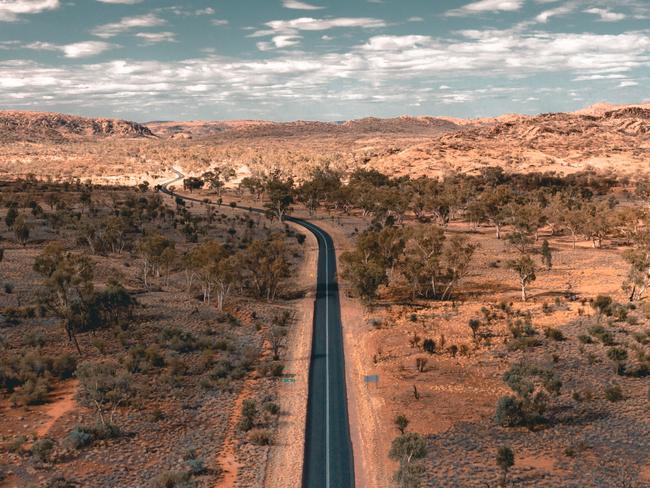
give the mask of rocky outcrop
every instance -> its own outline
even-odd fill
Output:
[[[151,137],[155,135],[145,126],[131,121],[103,118],[88,118],[56,113],[13,111],[0,111],[0,142],[16,142],[20,141],[33,142],[62,142],[70,140],[101,138],[128,138]]]

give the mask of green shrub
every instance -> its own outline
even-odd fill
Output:
[[[268,412],[273,415],[278,415],[280,412],[280,407],[277,403],[269,402],[264,405],[264,409]]]
[[[549,327],[545,329],[545,337],[555,341],[563,341],[566,339],[563,333],[558,329],[550,327]]]
[[[199,486],[197,482],[193,481],[189,472],[170,471],[161,474],[154,479],[153,486],[155,488],[195,488]]]
[[[608,401],[612,402],[616,402],[620,401],[624,399],[623,393],[620,385],[614,384],[605,387],[604,391],[605,397]]]
[[[77,426],[70,432],[66,438],[65,443],[69,446],[74,449],[80,449],[91,445],[95,439],[94,433],[90,431],[90,430],[80,426]]]
[[[584,334],[578,336],[578,340],[583,344],[593,344],[593,340],[591,336]]]
[[[272,445],[272,432],[267,429],[252,429],[248,434],[248,438],[251,443],[262,446],[267,445]]]
[[[516,426],[525,423],[525,415],[522,408],[522,403],[516,398],[512,396],[502,396],[497,403],[495,415],[495,419],[498,424],[505,427]]]
[[[43,438],[35,441],[31,448],[31,452],[35,459],[41,462],[48,462],[53,449],[55,445],[54,441],[48,438]]]
[[[18,453],[22,451],[23,447],[23,446],[27,441],[27,437],[25,436],[18,436],[11,442],[6,446],[7,450],[11,453]]]
[[[194,458],[187,461],[187,462],[190,473],[195,476],[201,475],[206,473],[207,469],[203,460],[201,459]]]
[[[615,361],[623,361],[627,360],[628,356],[628,354],[626,350],[622,348],[618,347],[616,347],[608,350],[607,355],[610,360]]]
[[[64,354],[54,358],[52,361],[51,372],[60,379],[66,379],[71,378],[74,374],[77,368],[77,359],[74,355],[70,354]]]
[[[83,485],[75,481],[66,479],[63,475],[56,475],[48,481],[45,486],[47,488],[77,488]]]
[[[35,377],[37,378],[27,380],[20,389],[14,392],[11,397],[12,404],[17,406],[40,405],[48,402],[48,397],[51,386],[48,380],[42,377]]]

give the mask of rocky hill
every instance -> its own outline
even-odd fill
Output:
[[[150,122],[145,125],[154,133],[162,137],[176,138],[180,139],[201,138],[216,136],[226,136],[235,138],[250,137],[294,137],[307,136],[389,134],[404,134],[432,136],[454,131],[459,129],[459,125],[449,120],[430,117],[414,117],[404,116],[386,119],[371,117],[341,122],[297,121],[289,122],[274,122],[255,120],[223,121],[156,122]]]
[[[650,171],[650,109],[639,106],[629,106],[605,111],[592,112],[600,115],[589,115],[582,113],[555,113],[504,119],[487,124],[483,123],[465,125],[463,130],[403,147],[389,155],[379,154],[369,160],[369,164],[385,171],[412,175],[438,173],[452,170],[471,171],[487,165],[498,165],[510,170],[523,171],[557,171],[563,173],[578,171],[587,167],[599,168],[632,173]]]
[[[153,133],[145,126],[137,123],[123,120],[103,118],[90,118],[54,113],[18,111],[0,111],[0,142],[17,142],[21,141],[41,143],[46,142],[60,142],[90,138],[126,138],[153,137]]]

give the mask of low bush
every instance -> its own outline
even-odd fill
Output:
[[[566,339],[563,333],[558,329],[550,327],[547,327],[544,332],[546,337],[552,340],[557,341],[562,341],[566,340]]]
[[[608,401],[612,402],[616,402],[620,401],[624,399],[622,388],[616,384],[605,386],[604,391],[605,397]]]
[[[248,434],[248,438],[251,443],[262,446],[267,445],[272,445],[272,432],[267,429],[252,429]]]
[[[31,451],[32,456],[37,460],[41,462],[47,462],[50,460],[50,456],[55,446],[54,441],[48,438],[45,438],[36,440],[32,446]]]
[[[195,488],[199,486],[197,482],[191,479],[191,476],[189,472],[171,471],[160,474],[153,480],[153,488]]]

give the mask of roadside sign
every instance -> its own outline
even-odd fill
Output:
[[[296,381],[296,375],[291,373],[286,373],[282,375],[281,380],[284,383],[295,383]]]
[[[364,376],[364,382],[367,383],[378,383],[379,381],[379,376],[377,375],[368,375]]]

